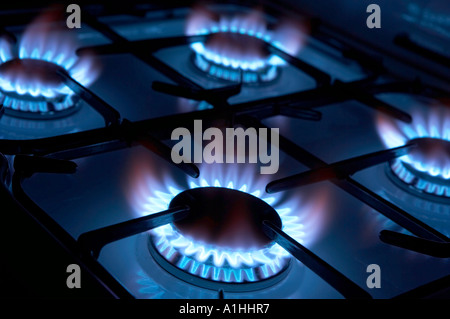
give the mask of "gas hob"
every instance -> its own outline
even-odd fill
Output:
[[[376,50],[338,32],[312,14],[269,3],[238,2],[182,5],[129,4],[125,10],[105,5],[82,5],[81,28],[67,28],[64,13],[57,7],[8,11],[8,17],[2,22],[0,44],[0,100],[3,106],[0,121],[1,196],[7,221],[4,244],[7,257],[2,264],[11,293],[5,297],[69,297],[157,299],[238,299],[447,298],[450,279],[450,128],[449,81],[424,64],[416,66],[390,52]],[[187,153],[203,152],[200,160],[175,162],[173,154],[180,140],[173,137],[176,129],[193,132],[201,121],[200,136],[190,135]],[[239,158],[225,140],[230,128],[246,134],[241,142],[250,141]],[[428,58],[430,51],[405,46],[404,35],[398,38],[406,55]],[[70,284],[68,265],[81,266],[81,288]],[[261,135],[265,132],[275,132],[261,155]],[[30,258],[37,267],[37,274],[22,277]],[[277,162],[275,172],[261,174],[269,158]],[[428,61],[449,70],[444,56],[441,60]]]

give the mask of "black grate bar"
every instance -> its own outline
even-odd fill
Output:
[[[98,31],[111,40],[117,45],[126,47],[128,52],[135,55],[138,58],[145,63],[149,65],[177,83],[184,86],[196,89],[202,89],[199,85],[187,78],[165,63],[157,58],[153,56],[151,51],[142,51],[138,49],[134,51],[132,46],[129,45],[133,42],[123,37],[115,31],[109,26],[105,24],[90,16],[87,21],[90,26]]]
[[[312,169],[323,167],[328,164],[319,158],[312,154],[286,138],[280,134],[280,148],[283,152]],[[262,123],[251,116],[241,116],[236,119],[242,124],[248,127],[263,128],[270,129]]]
[[[211,89],[199,89],[180,86],[158,81],[154,81],[152,84],[152,88],[156,91],[174,96],[176,96],[198,101],[205,101],[214,106],[219,107],[228,107],[229,103],[227,102],[229,98],[240,93],[242,88],[241,84],[231,85],[229,86]]]
[[[32,154],[41,156],[42,160],[38,161],[34,156],[26,159],[33,165],[41,165],[39,169],[45,169],[50,173],[58,169],[65,170],[74,168],[62,166],[65,162],[56,162],[56,159],[73,159],[82,157],[116,150],[131,146],[139,145],[143,146],[190,176],[195,178],[199,176],[199,169],[194,163],[174,163],[171,158],[171,148],[161,141],[152,136],[146,130],[154,121],[145,121],[133,123],[124,120],[120,125],[75,133],[40,139],[27,141],[5,140],[0,140],[0,148],[4,154]],[[162,121],[162,124],[168,126],[168,123]],[[48,161],[51,157],[55,162]]]
[[[191,208],[187,207],[176,207],[165,211],[116,224],[81,234],[78,239],[78,243],[84,252],[87,252],[88,254],[96,259],[98,258],[101,250],[104,246],[115,241],[129,237],[152,229],[170,223],[183,219],[189,214]]]
[[[191,124],[194,119],[203,119],[214,118],[222,113],[221,111],[211,110],[205,110],[196,112],[170,115],[154,119],[150,119],[134,122],[123,121],[120,125],[95,129],[74,133],[50,137],[31,140],[0,140],[0,149],[3,154],[33,154],[44,155],[73,150],[80,148],[93,146],[93,148],[99,146],[103,149],[102,145],[116,141],[131,144],[136,136],[136,131],[141,132],[147,132],[153,135],[162,131],[167,132],[171,132],[174,127],[186,126],[186,122]],[[171,138],[169,133],[168,138]]]
[[[15,154],[28,154],[45,155],[74,149],[99,144],[119,139],[122,139],[123,134],[118,126],[100,128],[69,134],[31,140],[0,140],[0,149],[2,153],[10,155]]]
[[[419,95],[435,99],[448,99],[450,96],[450,92],[445,90],[434,87],[427,86],[422,83],[419,79],[412,81],[398,81],[379,84],[371,85],[364,89],[366,92],[371,94],[392,93],[403,93]]]
[[[394,43],[398,46],[409,51],[417,54],[429,60],[440,64],[446,67],[450,68],[450,57],[441,54],[425,47],[417,43],[411,39],[409,35],[405,34],[399,34],[394,39]]]
[[[441,242],[420,238],[415,237],[408,235],[392,231],[386,230],[380,231],[380,239],[385,243],[406,249],[412,251],[435,257],[442,258],[450,258],[450,242]]]
[[[411,123],[412,119],[411,115],[379,99],[359,88],[342,82],[337,80],[334,84],[334,88],[338,91],[344,93],[344,94],[353,98],[359,102],[376,110],[376,111],[384,113],[389,116],[397,119],[406,123]]]
[[[366,70],[370,70],[373,75],[378,75],[386,73],[386,70],[383,64],[383,61],[381,57],[374,56],[366,53],[360,50],[353,48],[341,48],[343,58],[355,60],[358,64]],[[329,40],[328,42],[324,37],[317,36],[322,39],[322,41],[329,44]]]
[[[181,36],[158,38],[130,41],[120,36],[120,37],[114,36],[115,32],[111,33],[111,29],[103,24],[100,25],[98,30],[103,30],[103,34],[108,36],[110,39],[115,41],[115,43],[91,46],[84,47],[77,49],[76,53],[80,55],[86,52],[94,51],[98,54],[102,55],[115,54],[122,54],[132,52],[146,52],[150,54],[162,49],[177,46],[187,45],[196,42],[203,42],[209,37],[205,35]]]
[[[387,83],[374,84],[370,83],[362,87],[367,93],[371,94],[394,93],[402,93],[419,94],[423,94],[427,88],[418,80],[412,81],[395,81],[393,82],[388,80]]]
[[[348,159],[319,168],[297,174],[271,182],[267,185],[266,190],[269,193],[273,193],[322,181],[333,179],[343,179],[359,171],[391,160],[398,157],[405,155],[411,148],[417,146],[413,142],[400,147],[376,152]]]
[[[318,87],[329,85],[331,81],[331,77],[326,73],[309,64],[298,58],[293,56],[278,48],[270,44],[267,44],[270,52],[277,55],[291,65],[298,69],[303,71],[315,80]]]
[[[83,15],[83,21],[92,28],[96,30],[112,41],[117,44],[127,44],[128,40],[116,32],[111,28],[105,24],[101,22],[95,17],[91,14],[87,12],[86,11]]]
[[[412,123],[412,116],[407,113],[401,110],[396,108],[389,104],[369,94],[362,93],[358,93],[355,97],[356,100],[374,109],[379,112],[383,113],[389,116],[397,119],[403,122],[408,123]]]
[[[138,143],[139,143],[146,148],[151,151],[165,160],[183,171],[188,175],[196,179],[200,174],[199,168],[195,164],[182,162],[180,163],[174,163],[171,156],[172,148],[155,138],[148,134],[145,135],[145,136],[138,138]]]
[[[302,245],[300,244],[270,221],[263,221],[263,229],[266,235],[285,249],[304,265],[310,269],[328,283],[346,298],[359,299],[372,299],[371,295],[357,285],[322,259]]]
[[[199,90],[203,88],[193,81],[183,75],[170,66],[168,64],[149,53],[144,53],[134,52],[133,54],[147,64],[163,74],[167,77],[179,84],[188,87]]]
[[[407,113],[387,103],[382,101],[370,94],[375,93],[382,93],[415,90],[414,83],[404,84],[397,86],[392,83],[388,85],[379,85],[373,84],[369,85],[363,81],[356,81],[347,83],[343,83],[339,81],[335,81],[332,85],[288,94],[281,96],[267,98],[254,101],[246,102],[233,105],[239,108],[250,109],[253,107],[261,107],[269,105],[280,108],[288,106],[299,109],[304,108],[312,108],[321,107],[346,101],[350,99],[354,99],[362,104],[387,115],[407,123],[412,122],[412,117]]]
[[[88,89],[80,84],[68,74],[64,72],[57,71],[59,76],[63,79],[64,83],[98,112],[104,118],[106,126],[116,125],[120,124],[121,118],[120,114],[112,107],[103,100]]]
[[[195,164],[191,163],[175,163],[172,159],[172,148],[160,140],[156,138],[151,134],[142,129],[138,129],[137,125],[133,125],[133,123],[127,120],[124,120],[120,128],[125,140],[126,140],[129,146],[139,144],[143,146],[169,163],[180,169],[185,173],[191,177],[196,178],[199,176],[200,172],[198,168]],[[114,147],[114,144],[108,145]]]
[[[111,141],[103,142],[95,144],[82,146],[77,146],[77,147],[64,150],[57,150],[51,153],[46,154],[44,158],[51,158],[69,160],[73,160],[85,157],[114,151],[121,150],[130,146],[129,142],[122,140],[113,140]]]

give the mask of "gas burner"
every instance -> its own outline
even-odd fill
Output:
[[[67,115],[74,111],[78,98],[72,94],[67,94],[59,93],[64,84],[58,75],[58,71],[66,73],[65,69],[54,63],[36,59],[12,59],[0,64],[0,102],[5,108],[7,114],[19,117],[32,118],[58,117]]]
[[[395,122],[383,116],[379,116],[378,129],[383,141],[387,147],[391,147],[401,146],[407,143],[413,143],[416,145],[406,155],[394,160],[390,164],[391,170],[396,179],[402,181],[402,186],[406,185],[408,189],[420,194],[431,195],[436,198],[450,198],[450,109],[444,106],[442,107],[431,107],[427,110],[415,112],[413,115],[413,123],[409,124],[399,122]]]
[[[234,82],[241,82],[245,84],[270,82],[276,78],[280,71],[278,67],[279,61],[270,55],[269,51],[264,46],[264,42],[257,38],[244,34],[229,32],[218,32],[210,37],[205,43],[198,42],[192,45],[195,54],[193,59],[196,66],[203,71],[211,76],[222,79]]]
[[[291,23],[281,24],[275,28],[269,29],[265,18],[261,12],[256,10],[245,15],[239,14],[227,16],[220,16],[204,8],[196,9],[187,21],[187,35],[208,35],[206,42],[194,42],[191,47],[194,52],[193,61],[196,67],[211,76],[220,79],[247,84],[256,84],[270,82],[277,78],[280,72],[280,67],[287,63],[268,49],[268,43],[292,55],[297,54],[304,42],[304,36],[302,28]]]
[[[178,278],[203,288],[220,289],[227,291],[253,291],[270,286],[282,280],[289,271],[291,262],[291,255],[277,243],[273,243],[261,230],[262,221],[267,219],[278,225],[295,240],[303,244],[308,244],[315,240],[323,228],[322,202],[304,203],[300,209],[298,197],[281,199],[281,195],[268,195],[263,191],[267,181],[261,179],[255,182],[251,169],[243,171],[234,166],[228,166],[226,171],[219,167],[205,165],[201,170],[206,177],[193,179],[184,186],[184,191],[178,189],[179,182],[169,181],[162,184],[154,170],[140,160],[133,162],[131,178],[130,200],[138,216],[153,214],[171,207],[182,205],[190,205],[193,214],[185,220],[152,229],[149,233],[148,247],[153,258],[162,268]],[[311,231],[305,232],[306,227]]]
[[[263,232],[262,227],[263,220],[269,220],[281,228],[282,224],[280,217],[272,207],[262,200],[244,192],[226,188],[216,187],[202,187],[184,191],[173,198],[169,207],[188,205],[193,213],[187,218],[173,224],[175,231],[171,236],[151,236],[151,252],[155,255],[155,248],[165,259],[155,258],[165,269],[184,280],[190,282],[196,282],[201,286],[212,287],[217,283],[223,284],[232,283],[245,284],[233,288],[238,290],[257,289],[271,285],[282,278],[281,274],[288,268],[289,258],[279,258],[273,243]],[[174,271],[173,265],[179,271]]]
[[[70,88],[65,85],[60,74],[67,74],[83,86],[88,86],[96,79],[97,73],[92,56],[86,55],[80,58],[75,54],[76,46],[72,32],[55,28],[55,18],[52,14],[48,13],[39,18],[26,29],[17,46],[18,56],[13,53],[16,48],[12,41],[5,38],[0,39],[0,101],[5,109],[5,113],[17,117],[45,119],[65,116],[77,110],[77,103],[79,99]]]
[[[438,174],[438,170],[431,168],[429,172],[425,169],[429,163],[434,163],[433,167],[450,168],[450,141],[433,138],[417,138],[410,141],[418,145],[410,151],[408,155],[410,159],[408,162],[398,159],[392,161],[391,168],[394,174],[405,183],[423,192],[445,197],[450,198],[450,176],[446,177],[449,173]],[[414,163],[425,163],[420,166]]]

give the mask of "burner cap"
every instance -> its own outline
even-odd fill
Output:
[[[409,154],[412,160],[413,161],[431,163],[438,168],[444,168],[449,166],[450,160],[450,141],[442,139],[434,138],[418,138],[411,140],[418,146],[410,150]]]
[[[198,286],[210,289],[223,289],[229,291],[248,291],[265,288],[272,285],[282,279],[291,259],[279,256],[279,247],[266,236],[262,229],[263,220],[268,220],[281,227],[282,223],[278,213],[268,204],[255,196],[237,190],[219,187],[201,187],[187,190],[174,197],[170,203],[170,208],[182,205],[188,205],[191,209],[189,216],[182,220],[174,223],[175,234],[162,236],[152,235],[149,242],[149,249],[155,260],[167,271],[177,277]]]
[[[170,207],[184,205],[188,205],[193,213],[188,217],[174,224],[180,233],[195,240],[213,245],[239,250],[255,249],[259,249],[271,243],[271,240],[266,236],[262,230],[262,224],[264,220],[269,220],[281,228],[281,220],[275,210],[265,202],[254,196],[240,191],[224,188],[213,187],[192,189],[181,193],[174,198],[170,203]]]
[[[210,35],[205,43],[205,47],[215,54],[222,58],[224,65],[227,58],[230,62],[230,65],[235,68],[240,67],[244,69],[253,69],[255,70],[262,66],[257,64],[258,62],[263,61],[269,58],[270,54],[266,47],[266,43],[262,40],[256,37],[245,34],[229,32],[220,32]],[[232,60],[236,61],[235,65],[231,64]]]
[[[4,86],[2,86],[4,91],[8,94],[19,96],[21,99],[46,100],[56,98],[59,96],[58,89],[64,85],[61,78],[58,74],[58,72],[66,72],[62,67],[54,63],[36,59],[12,59],[0,65],[0,78],[11,81],[11,86],[17,90],[15,91],[8,89],[6,91]]]

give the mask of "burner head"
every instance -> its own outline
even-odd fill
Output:
[[[9,84],[13,87],[21,87],[17,82],[22,81],[25,88],[23,89],[24,93],[20,92],[14,92],[18,94],[24,94],[28,93],[34,97],[39,97],[41,96],[51,98],[59,95],[58,90],[60,87],[64,85],[58,72],[66,72],[63,68],[56,64],[42,60],[32,59],[12,59],[0,65],[0,77],[3,79],[8,79],[13,83]]]
[[[419,138],[411,140],[418,146],[411,149],[409,155],[412,161],[417,162],[423,162],[427,166],[431,166],[433,165],[437,168],[446,168],[450,167],[450,141],[442,139],[436,138]],[[443,173],[443,179],[450,179],[450,169]],[[432,170],[429,175],[438,175],[438,171],[434,174]]]
[[[391,163],[391,168],[395,175],[409,187],[422,193],[436,195],[442,197],[450,198],[450,141],[436,138],[415,138],[409,142],[417,144],[408,153],[406,157],[395,160]]]
[[[170,207],[184,205],[188,205],[193,212],[189,217],[173,224],[184,235],[198,241],[222,247],[238,250],[259,249],[271,244],[271,240],[266,236],[262,230],[262,224],[264,220],[269,220],[281,228],[281,220],[275,210],[265,202],[254,196],[240,191],[225,188],[211,187],[207,188],[198,188],[183,192],[176,196],[171,202]]]
[[[264,233],[262,229],[263,220],[269,220],[281,228],[281,220],[277,212],[268,204],[255,196],[236,190],[218,187],[202,187],[184,191],[173,198],[170,204],[170,208],[182,205],[188,205],[191,209],[190,215],[186,218],[173,224],[178,233],[181,237],[174,238],[170,244],[163,242],[157,237],[151,238],[149,247],[156,261],[165,269],[183,280],[208,288],[223,288],[230,283],[240,284],[236,286],[232,285],[226,288],[233,290],[251,290],[266,287],[281,279],[281,275],[289,264],[287,259],[271,259],[262,252],[259,260],[252,260],[249,252],[256,251],[268,250],[275,244]],[[178,245],[185,247],[187,243],[179,243],[188,239],[192,244],[185,250],[179,249]],[[189,254],[195,245],[202,245],[202,249],[196,253]],[[207,253],[206,250],[215,250],[215,254]]]
[[[227,12],[219,12],[212,8],[203,6],[196,6],[187,19],[186,28],[186,36],[201,35],[206,36],[206,41],[196,42],[191,44],[194,54],[193,61],[198,68],[210,76],[220,79],[247,84],[258,84],[270,82],[276,79],[280,73],[282,66],[286,65],[286,61],[276,54],[269,52],[269,48],[272,46],[294,57],[304,45],[309,29],[309,23],[303,19],[293,20],[287,17],[281,17],[277,19],[266,14],[260,9],[249,10],[245,9]]]
[[[25,58],[27,59],[13,59],[0,64],[0,101],[5,108],[6,114],[10,114],[15,116],[29,118],[40,118],[57,117],[68,113],[67,109],[72,108],[77,100],[70,94],[64,94],[60,92],[65,86],[58,72],[67,73],[64,68],[54,63],[42,60]]]
[[[270,53],[265,42],[259,37],[243,33],[225,32],[219,32],[210,35],[205,43],[198,42],[192,45],[194,52],[194,63],[197,67],[211,76],[221,79],[236,82],[240,82],[248,84],[253,84],[269,82],[275,79],[278,75],[280,71],[277,61]]]

